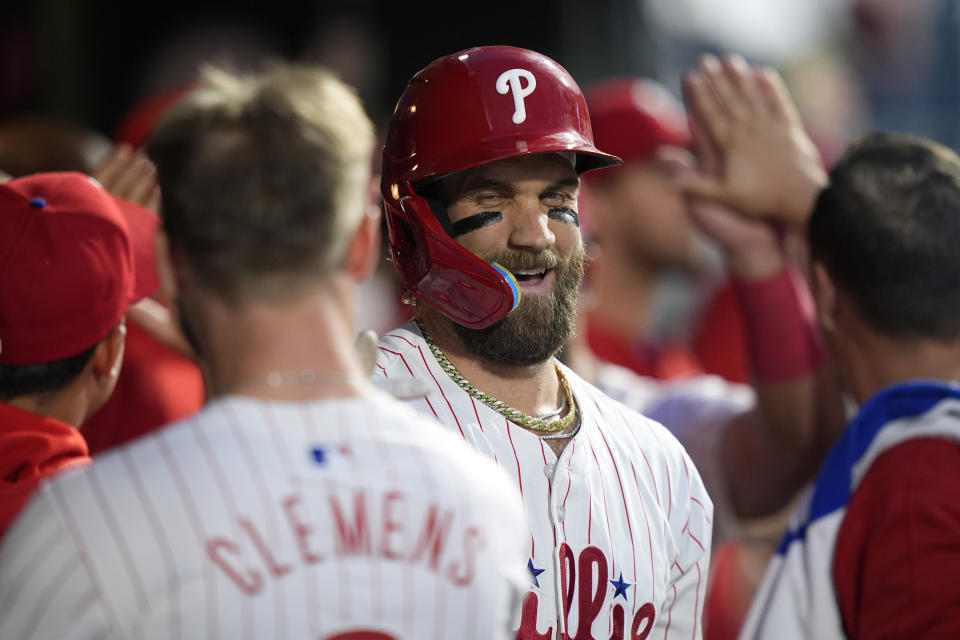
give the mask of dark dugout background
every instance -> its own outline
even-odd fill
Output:
[[[200,60],[214,60],[241,69],[259,68],[268,59],[313,61],[337,69],[343,78],[357,86],[372,116],[383,124],[408,78],[436,57],[480,44],[510,44],[540,51],[563,63],[581,84],[610,75],[651,72],[652,50],[645,42],[641,4],[631,0],[580,0],[456,2],[425,1],[345,0],[307,2],[195,1],[138,2],[59,0],[22,2],[5,0],[0,6],[0,119],[36,112],[77,121],[109,134],[132,107],[149,96],[188,83]]]

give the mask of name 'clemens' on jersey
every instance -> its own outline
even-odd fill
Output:
[[[378,394],[351,399],[305,403],[266,402],[236,397],[217,399],[195,417],[98,459],[91,468],[60,476],[43,488],[11,531],[0,555],[0,630],[1,638],[290,638],[318,640],[378,640],[472,638],[509,638],[526,583],[523,511],[515,490],[499,469],[435,423],[416,415],[401,403]]]
[[[700,622],[709,563],[713,507],[697,471],[680,444],[662,425],[647,419],[607,397],[564,367],[582,417],[582,427],[567,445],[559,459],[541,439],[470,396],[443,372],[413,323],[382,337],[374,382],[386,383],[416,380],[426,384],[427,393],[409,401],[419,412],[434,416],[476,448],[493,459],[518,483],[531,531],[526,541],[529,591],[525,599],[518,634],[520,640],[605,640],[702,637]]]

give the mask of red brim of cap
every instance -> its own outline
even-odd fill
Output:
[[[160,217],[148,209],[125,199],[115,197],[113,198],[125,219],[134,261],[134,279],[129,301],[132,304],[155,294],[161,287],[156,255],[156,238],[160,223]]]

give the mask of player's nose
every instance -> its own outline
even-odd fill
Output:
[[[556,238],[548,223],[549,219],[545,210],[538,199],[532,198],[528,199],[518,199],[515,215],[511,216],[512,226],[509,241],[511,248],[524,249],[538,252],[551,248],[556,243]]]

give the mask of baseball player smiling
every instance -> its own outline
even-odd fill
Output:
[[[416,301],[417,320],[383,336],[374,381],[418,380],[427,384],[427,392],[409,400],[420,413],[436,417],[458,436],[492,459],[513,478],[522,495],[530,530],[526,540],[528,588],[516,637],[523,639],[702,637],[700,619],[710,553],[712,506],[697,471],[669,431],[603,395],[553,358],[571,335],[584,254],[576,212],[580,173],[619,162],[594,147],[585,102],[573,79],[557,63],[535,52],[508,47],[480,47],[439,58],[412,79],[397,104],[384,147],[382,186],[394,264]]]

